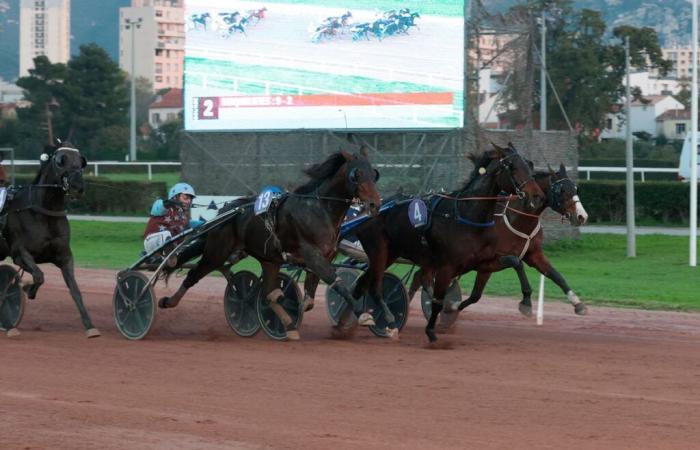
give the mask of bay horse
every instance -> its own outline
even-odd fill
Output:
[[[202,256],[195,267],[189,271],[180,287],[172,297],[164,297],[159,300],[159,307],[164,308],[175,307],[189,289],[208,273],[223,266],[231,255],[241,254],[253,256],[260,262],[262,269],[262,290],[275,313],[284,325],[289,340],[299,340],[299,334],[289,316],[280,305],[284,293],[275,284],[282,264],[289,263],[302,266],[330,285],[334,283],[334,288],[353,308],[346,308],[343,323],[345,329],[356,320],[353,311],[356,301],[337,274],[331,262],[335,252],[340,226],[348,208],[354,199],[358,198],[367,208],[370,215],[376,215],[380,205],[380,198],[375,185],[379,174],[371,165],[367,157],[367,150],[364,146],[358,154],[352,154],[342,151],[330,155],[326,160],[307,169],[303,172],[310,177],[309,181],[281,198],[276,206],[267,213],[256,215],[250,202],[253,198],[239,200],[222,209],[241,208],[241,212],[225,224],[208,232],[204,245]],[[365,313],[358,318],[361,325],[373,325],[370,314]]]
[[[459,304],[459,311],[478,302],[492,273],[512,267],[516,272],[521,285],[522,299],[519,305],[519,311],[528,318],[532,313],[531,296],[532,290],[524,270],[523,261],[556,283],[563,291],[574,308],[574,312],[579,315],[587,315],[587,307],[577,296],[560,273],[553,267],[543,251],[544,234],[540,222],[541,215],[547,207],[562,215],[562,219],[568,219],[571,225],[578,226],[585,224],[588,216],[577,193],[577,185],[568,177],[565,166],[561,164],[557,173],[551,170],[534,173],[535,180],[546,196],[546,202],[538,208],[531,208],[525,201],[515,200],[512,205],[507,201],[503,206],[503,211],[496,214],[496,224],[494,228],[494,237],[497,241],[495,246],[489,247],[493,252],[481,254],[482,259],[476,267],[477,274],[470,296]],[[420,284],[425,284],[424,277],[431,278],[422,269],[415,273],[409,293],[410,299],[417,290]],[[457,312],[443,316],[443,320],[440,325],[444,329],[451,327],[456,322]],[[445,305],[446,313],[454,305]]]
[[[430,268],[430,275],[434,275],[432,308],[433,314],[425,331],[432,343],[437,340],[434,330],[436,318],[442,308],[442,303],[449,285],[456,276],[477,263],[480,255],[492,243],[493,215],[499,193],[516,194],[536,206],[543,202],[544,194],[533,179],[529,165],[510,143],[505,149],[493,144],[493,148],[478,156],[471,156],[475,168],[466,183],[459,189],[449,194],[438,194],[428,199],[431,205],[430,222],[421,227],[414,226],[409,215],[413,213],[409,208],[413,203],[404,202],[380,215],[357,226],[356,233],[369,260],[369,269],[357,282],[354,292],[356,299],[368,291],[375,301],[382,301],[382,276],[385,270],[399,258],[409,260],[423,268]],[[391,328],[395,328],[394,318],[391,314],[386,316]]]
[[[540,224],[539,217],[547,206],[568,218],[571,224],[577,226],[584,224],[587,220],[588,216],[577,194],[577,187],[567,175],[566,168],[561,164],[558,172],[540,173],[535,177],[547,196],[547,203],[539,208],[533,210],[522,204],[510,207],[506,204],[497,224],[498,233],[517,237],[514,239],[501,239],[494,259],[480,266],[471,295],[459,305],[460,311],[478,301],[491,274],[508,267],[512,267],[517,271],[521,284],[523,298],[518,306],[521,313],[527,316],[531,316],[531,288],[524,272],[523,261],[557,284],[565,294],[573,306],[576,314],[587,315],[587,307],[581,301],[558,271],[554,269],[542,249],[544,236]],[[520,230],[531,230],[526,233]]]
[[[67,196],[79,198],[84,192],[85,185],[83,177],[83,171],[87,163],[86,158],[68,142],[64,142],[60,147],[53,146],[47,147],[48,151],[42,154],[39,171],[31,184],[20,188],[15,192],[7,207],[8,212],[6,228],[1,233],[5,242],[4,251],[0,251],[0,261],[10,255],[16,265],[31,274],[33,283],[23,287],[29,299],[34,299],[40,286],[44,283],[44,274],[37,265],[43,263],[51,263],[60,268],[63,278],[78,309],[88,338],[99,337],[100,333],[94,326],[85,307],[74,274],[74,261],[70,245],[70,227],[65,209]],[[20,331],[3,323],[8,336],[17,336]]]

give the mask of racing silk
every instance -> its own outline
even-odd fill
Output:
[[[181,205],[175,203],[169,202],[162,214],[157,216],[151,215],[149,218],[144,234],[144,240],[149,234],[165,231],[169,231],[173,237],[188,228],[189,228],[191,220],[189,211],[184,209]]]

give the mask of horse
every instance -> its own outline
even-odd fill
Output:
[[[267,10],[266,6],[256,10],[248,10],[247,13],[247,18],[250,22],[254,17],[256,20],[256,24],[261,20],[265,18],[265,14]]]
[[[336,28],[330,25],[322,25],[317,27],[313,33],[311,39],[312,43],[317,43],[321,42],[324,38],[328,40],[332,39],[336,34]]]
[[[371,28],[371,23],[360,23],[362,24],[357,24],[353,26],[350,30],[351,35],[353,42],[364,38],[369,41],[369,32]]]
[[[430,268],[434,278],[432,309],[433,315],[425,331],[432,343],[436,341],[434,326],[449,284],[457,275],[478,262],[479,256],[493,240],[490,235],[493,231],[493,212],[500,193],[516,194],[536,206],[543,202],[544,194],[534,180],[529,166],[511,143],[505,149],[493,144],[493,148],[476,157],[472,155],[475,168],[468,180],[460,189],[449,194],[438,194],[430,197],[429,202],[432,212],[428,213],[425,203],[409,202],[400,203],[378,216],[358,225],[356,233],[369,260],[369,269],[358,280],[353,295],[358,298],[368,292],[378,302],[382,301],[382,276],[385,270],[399,258],[408,260],[423,268]],[[394,318],[389,314],[386,321],[394,328]]]
[[[547,202],[540,207],[533,210],[521,202],[513,207],[506,204],[497,221],[496,232],[506,238],[501,238],[493,258],[479,265],[477,278],[470,296],[459,305],[460,311],[479,300],[492,273],[510,267],[516,270],[520,279],[523,297],[519,305],[520,312],[526,316],[531,316],[531,288],[524,272],[523,261],[557,284],[567,297],[577,315],[587,315],[587,307],[578,297],[558,271],[553,268],[543,251],[543,233],[539,219],[545,208],[549,207],[569,220],[575,227],[586,223],[588,216],[577,194],[577,187],[567,175],[566,170],[562,163],[558,171],[539,172],[534,175],[537,183],[546,194]]]
[[[372,167],[367,157],[367,150],[364,146],[358,154],[352,154],[342,151],[332,154],[324,161],[303,171],[311,180],[280,198],[272,210],[257,216],[249,199],[240,200],[227,206],[224,211],[238,208],[242,211],[225,224],[208,232],[201,258],[195,267],[189,271],[182,284],[172,297],[164,297],[159,300],[159,308],[176,307],[187,291],[208,273],[223,266],[231,256],[243,254],[252,256],[258,260],[262,267],[262,290],[271,307],[285,327],[288,340],[296,340],[300,338],[295,325],[280,304],[284,293],[275,285],[281,264],[290,263],[302,266],[328,284],[334,284],[337,291],[353,308],[347,308],[341,325],[344,330],[354,324],[355,317],[353,313],[356,301],[347,288],[337,276],[331,261],[336,252],[336,247],[340,226],[347,210],[354,198],[359,198],[373,217],[378,213],[380,201],[375,184],[380,174]],[[358,318],[361,325],[372,325],[371,316],[365,313]]]
[[[202,25],[203,28],[206,32],[207,28],[207,21],[212,18],[211,17],[210,13],[206,12],[200,15],[194,14],[191,17],[192,24],[192,28],[196,30],[197,28],[197,24]]]
[[[2,232],[6,247],[0,254],[0,261],[11,255],[15,264],[31,274],[33,283],[24,287],[29,299],[34,299],[40,286],[44,283],[44,275],[37,264],[51,263],[60,268],[63,278],[78,309],[88,338],[100,336],[98,329],[94,327],[89,315],[83,303],[82,296],[74,277],[74,262],[70,244],[70,228],[65,209],[67,195],[80,198],[84,191],[83,171],[88,161],[70,143],[66,142],[59,147],[52,146],[48,148],[49,152],[42,154],[39,171],[31,184],[20,188],[16,191],[9,202],[6,228]],[[8,336],[16,336],[20,331],[2,322]]]
[[[228,34],[223,36],[226,37],[230,37],[237,31],[238,31],[243,34],[246,35],[245,28],[244,28],[247,23],[248,23],[248,19],[244,17],[240,17],[238,21],[234,23],[229,26],[227,32]]]
[[[535,180],[546,195],[546,202],[538,208],[530,208],[525,201],[518,200],[511,207],[509,201],[502,205],[503,211],[496,214],[496,223],[494,229],[494,238],[498,240],[495,246],[490,246],[492,253],[484,253],[480,255],[482,259],[476,268],[478,273],[470,296],[459,304],[458,310],[461,311],[470,305],[478,302],[492,273],[508,268],[512,268],[517,271],[523,297],[519,305],[519,311],[528,318],[532,313],[531,296],[532,290],[524,270],[522,260],[556,283],[566,295],[577,315],[587,315],[587,307],[570,288],[564,278],[552,266],[543,252],[543,231],[540,224],[540,216],[547,207],[562,215],[562,219],[568,219],[573,226],[585,225],[588,216],[577,194],[577,187],[568,176],[562,163],[557,173],[551,170],[534,173]],[[431,275],[421,268],[414,276],[409,292],[409,299],[414,296],[421,284],[425,284],[424,277],[429,280]],[[457,320],[457,312],[445,314],[440,324],[442,329],[450,328]],[[452,305],[445,305],[445,309],[452,309]]]
[[[399,32],[401,33],[408,34],[408,30],[412,27],[417,27],[419,26],[415,23],[415,19],[420,18],[420,14],[417,12],[410,13],[406,8],[406,11],[403,11],[399,14],[398,19]]]

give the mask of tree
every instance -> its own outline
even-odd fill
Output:
[[[67,138],[81,147],[88,145],[101,129],[112,126],[127,126],[129,100],[125,75],[103,49],[95,44],[88,44],[80,47],[79,54],[68,62],[65,84],[65,101],[62,106],[63,113],[70,119],[70,124]]]
[[[611,40],[606,33],[607,27],[600,12],[588,9],[574,10],[571,0],[538,0],[525,5],[519,5],[510,11],[518,15],[529,14],[532,30],[531,35],[539,35],[539,29],[535,21],[544,9],[547,19],[547,67],[549,75],[572,125],[582,129],[584,134],[602,128],[606,115],[614,104],[620,102],[624,95],[623,79],[625,74],[624,37],[630,36],[631,66],[639,68],[648,67],[657,68],[663,75],[670,69],[671,63],[662,58],[658,36],[654,29],[625,26],[614,28]],[[567,124],[555,97],[551,93],[547,97],[548,125],[555,129],[567,129]],[[539,83],[535,83],[533,91],[534,111],[539,109]],[[522,108],[523,102],[512,96],[509,100]],[[532,43],[539,40],[531,39]]]

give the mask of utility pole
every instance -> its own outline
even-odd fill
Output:
[[[692,77],[691,104],[691,154],[690,201],[690,215],[689,264],[692,268],[697,265],[697,185],[698,179],[697,167],[698,161],[697,157],[698,147],[698,141],[697,137],[698,129],[698,24],[698,0],[693,0],[692,13]]]
[[[625,39],[625,57],[626,79],[626,213],[627,235],[627,257],[636,257],[636,240],[635,217],[634,190],[633,153],[633,148],[631,126],[631,98],[630,75],[630,50],[629,35]]]
[[[131,32],[131,87],[130,91],[131,96],[130,105],[130,161],[136,161],[137,157],[136,144],[136,106],[135,83],[136,79],[135,68],[135,30],[141,27],[142,19],[132,20],[126,17],[125,22],[125,29],[130,30]]]
[[[540,90],[541,94],[540,101],[540,131],[547,131],[547,96],[546,65],[546,29],[545,12],[543,8],[541,19],[541,47],[540,51],[541,65],[541,77]]]

